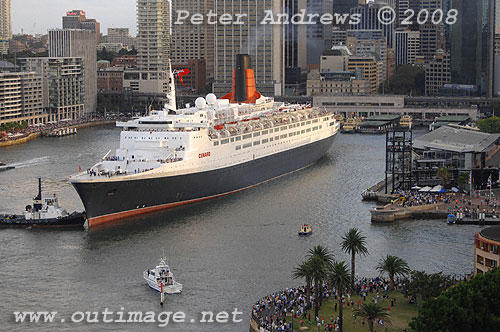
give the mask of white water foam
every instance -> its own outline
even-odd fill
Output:
[[[22,168],[35,166],[43,164],[47,164],[50,160],[50,157],[48,156],[43,156],[45,157],[41,157],[32,159],[25,161],[14,163],[13,163],[7,166],[12,166],[16,168]]]

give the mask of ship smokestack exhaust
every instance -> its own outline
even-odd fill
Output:
[[[251,68],[251,60],[250,55],[246,54],[238,54],[236,57],[235,81],[234,92],[234,100],[237,102],[244,102],[248,99],[247,92],[247,70]]]

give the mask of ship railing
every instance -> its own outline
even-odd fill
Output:
[[[102,161],[123,161],[127,159],[125,157],[113,156],[109,156],[102,158]]]
[[[99,170],[97,171],[93,169],[88,169],[86,174],[92,177],[107,177],[109,178],[117,176],[124,176],[132,174],[138,174],[150,171],[158,167],[155,167],[142,169],[139,167],[132,170],[117,169],[113,171],[105,170]],[[166,158],[168,159],[148,160],[142,160],[139,162],[158,163],[158,165],[174,163],[183,161],[183,158]]]

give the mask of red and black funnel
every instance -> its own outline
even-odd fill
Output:
[[[260,93],[256,91],[255,80],[255,74],[253,69],[251,69],[251,59],[250,55],[246,54],[238,54],[236,57],[236,67],[233,74],[233,88],[231,92],[223,97],[221,99],[229,99],[231,103],[255,103],[257,99],[261,97]]]

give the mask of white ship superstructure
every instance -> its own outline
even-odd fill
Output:
[[[108,176],[109,181],[123,181],[118,177],[137,178],[176,175],[211,170],[236,165],[311,143],[332,136],[340,129],[333,114],[306,106],[292,105],[288,106],[275,104],[273,99],[262,97],[256,105],[238,104],[230,104],[228,100],[222,99],[217,100],[211,93],[206,99],[198,98],[195,106],[173,112],[166,109],[159,111],[152,111],[150,115],[126,122],[118,122],[117,126],[122,127],[120,146],[113,155],[106,155],[102,161],[91,168],[87,177],[90,181],[93,175]],[[83,173],[79,178],[87,178]]]

